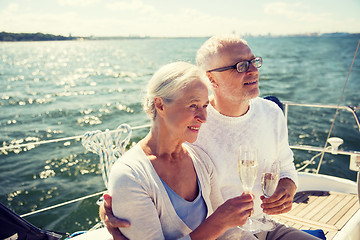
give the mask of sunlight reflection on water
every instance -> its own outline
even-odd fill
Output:
[[[142,109],[143,90],[152,75],[160,66],[170,62],[181,60],[195,63],[195,55],[198,48],[206,39],[188,39],[160,39],[109,41],[4,43],[0,45],[1,58],[0,63],[0,105],[1,109],[0,122],[0,146],[6,146],[58,138],[81,135],[90,130],[114,129],[121,123],[130,123],[133,127],[150,122]],[[0,181],[3,187],[0,193],[0,201],[21,214],[99,191],[104,189],[98,157],[91,153],[87,153],[78,140],[68,140],[64,142],[17,148],[0,152]],[[263,57],[264,63],[260,71],[261,96],[276,95],[282,100],[306,103],[317,103],[336,104],[352,59],[343,55],[353,51],[352,46],[355,41],[350,39],[274,38],[252,38],[247,40],[256,54]],[[45,228],[50,225],[55,230],[73,232],[80,229],[88,229],[98,220],[96,201],[96,197],[71,206],[60,208],[51,213],[45,213],[30,218],[34,225]],[[313,144],[317,146],[323,146],[334,112],[329,110],[322,114],[317,110],[300,110],[294,107],[289,114],[289,141],[293,144]],[[337,120],[346,123],[349,128],[334,128],[334,135],[345,139],[344,148],[359,151],[358,134],[350,117],[342,113]],[[334,162],[333,155],[324,159],[323,169],[331,174],[355,179],[357,175],[348,170],[347,158]],[[349,104],[360,105],[359,88],[360,64],[357,60],[343,102]],[[314,153],[301,153],[294,151],[297,166],[301,166],[312,157]],[[134,133],[133,141],[138,141],[147,133],[148,128]],[[316,165],[311,165],[310,171],[314,171]]]

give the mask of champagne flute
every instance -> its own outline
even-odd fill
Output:
[[[279,179],[280,170],[279,161],[275,160],[271,165],[266,171],[262,173],[261,180],[262,190],[265,197],[266,198],[267,198],[271,197],[274,193],[277,187]],[[265,231],[269,231],[274,230],[276,226],[272,220],[268,219],[267,214],[263,213],[263,217],[260,221],[264,224],[260,228]]]
[[[255,149],[250,146],[246,145],[242,145],[239,147],[238,164],[238,169],[240,178],[244,191],[244,192],[251,193],[253,187],[255,183],[257,177],[258,167],[257,153],[256,149]],[[259,232],[257,221],[249,217],[246,222],[243,226],[239,226],[239,228],[255,233]]]

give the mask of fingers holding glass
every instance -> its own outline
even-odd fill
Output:
[[[276,161],[272,161],[271,165],[263,172],[261,176],[261,180],[262,190],[265,198],[270,198],[275,192],[278,185],[279,180],[280,168],[278,160],[274,160]],[[262,218],[261,221],[263,224],[260,228],[265,231],[269,231],[274,230],[276,226],[275,223],[268,218],[266,213],[264,213]],[[282,204],[280,208],[285,209],[286,208],[285,204]]]
[[[239,147],[238,160],[238,170],[243,189],[244,192],[251,193],[254,185],[257,178],[258,167],[257,150],[247,145],[243,145]],[[259,232],[259,227],[256,220],[253,220],[250,216],[244,225],[238,228],[255,233]]]

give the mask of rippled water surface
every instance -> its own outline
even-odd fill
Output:
[[[94,41],[30,42],[0,43],[0,147],[5,146],[81,135],[90,130],[115,129],[120,123],[128,123],[135,127],[149,122],[142,110],[141,102],[145,85],[156,69],[169,62],[180,60],[194,62],[196,51],[206,38],[182,38],[180,39],[145,39]],[[69,140],[64,142],[28,146],[0,152],[0,201],[19,214],[22,214],[100,191],[105,189],[101,176],[98,157],[85,151],[79,140]],[[261,96],[276,95],[282,100],[304,103],[338,104],[359,39],[348,37],[335,38],[315,37],[251,38],[247,39],[255,54],[263,57],[260,80]],[[98,221],[96,204],[97,196],[83,201],[25,218],[38,227],[65,232],[72,232],[83,229],[88,229]],[[291,106],[289,118],[289,140],[291,144],[308,144],[323,147],[335,113],[335,110],[303,109]],[[335,123],[332,135],[343,138],[345,142],[341,148],[359,151],[360,134],[350,112],[340,111]],[[357,55],[340,105],[360,106],[360,61]],[[325,154],[322,172],[355,180],[356,174],[348,169],[348,158]],[[315,154],[295,152],[296,165],[300,165]],[[147,129],[134,131],[132,140],[137,141],[146,134]]]

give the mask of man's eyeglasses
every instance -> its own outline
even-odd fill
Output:
[[[242,73],[248,71],[251,63],[254,67],[259,68],[262,66],[262,58],[260,57],[255,57],[254,59],[250,60],[241,61],[232,66],[223,67],[214,69],[208,71],[206,72],[211,72],[213,71],[218,72],[227,71],[225,70],[235,69],[240,73]]]

